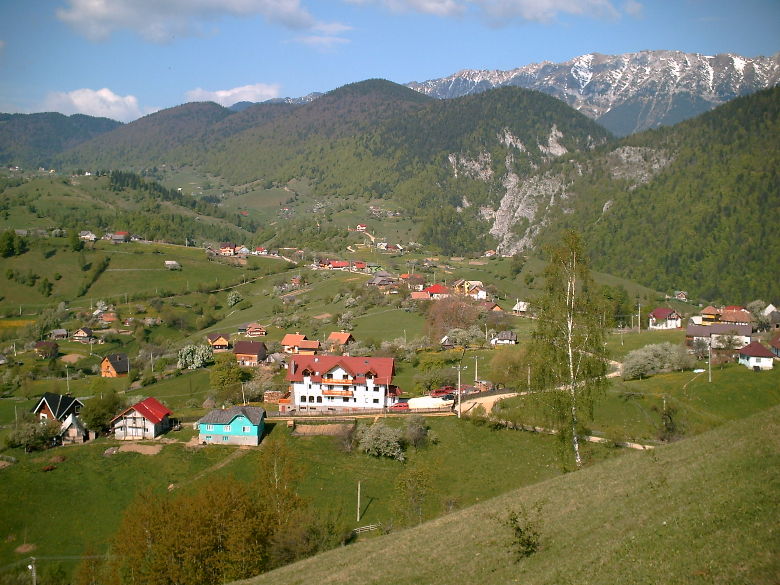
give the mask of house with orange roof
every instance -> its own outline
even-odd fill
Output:
[[[320,342],[316,340],[308,340],[306,336],[297,332],[294,334],[286,334],[283,338],[281,342],[283,352],[294,355],[314,355],[320,348]]]
[[[230,336],[227,334],[216,333],[206,334],[207,343],[208,342],[214,352],[223,352],[228,350],[230,346]]]
[[[334,347],[334,349],[339,348],[343,349],[346,345],[355,341],[355,340],[351,333],[344,331],[333,331],[328,337],[326,341]]]
[[[297,355],[290,359],[286,380],[290,383],[290,395],[287,402],[280,401],[280,408],[293,409],[303,411],[334,411],[388,408],[396,402],[401,392],[393,383],[394,369],[394,358],[355,357],[341,356],[309,356]]]

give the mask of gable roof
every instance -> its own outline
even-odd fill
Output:
[[[129,373],[129,359],[127,355],[122,353],[117,353],[115,354],[110,354],[106,355],[103,361],[108,361],[114,370],[118,373]]]
[[[318,349],[320,344],[318,340],[308,340],[305,335],[297,333],[293,334],[286,334],[281,342],[281,346],[296,347],[307,349]]]
[[[354,339],[351,333],[342,331],[333,331],[329,336],[327,340],[341,345],[345,345],[346,344],[353,339]]]
[[[702,308],[701,314],[704,315],[720,315],[722,311],[712,306],[708,306],[703,309]]]
[[[727,309],[722,312],[720,318],[721,322],[738,323],[752,323],[754,319],[751,313],[743,309]]]
[[[264,408],[253,406],[234,406],[227,409],[217,409],[213,410],[198,420],[198,423],[213,424],[230,424],[237,416],[244,416],[254,425],[260,425],[266,414]]]
[[[450,292],[448,288],[442,285],[437,283],[427,287],[422,291],[432,294],[447,294]]]
[[[740,356],[755,357],[762,357],[773,358],[775,357],[773,353],[760,343],[757,341],[753,341],[739,351]]]
[[[234,343],[233,353],[237,355],[240,354],[258,356],[259,359],[264,359],[267,352],[265,344],[263,342],[253,341],[238,341]]]
[[[146,419],[155,424],[161,422],[166,415],[170,415],[173,413],[170,410],[153,397],[149,397],[122,411],[122,412],[111,420],[112,423],[123,416],[130,411],[134,410]]]
[[[776,349],[780,349],[780,335],[776,335],[770,342],[770,346],[776,348]]]
[[[649,316],[656,320],[660,320],[675,319],[680,317],[678,313],[674,309],[662,307],[657,308],[650,312]]]
[[[77,399],[69,396],[47,392],[46,391],[31,412],[38,413],[45,403],[56,418],[60,420],[69,413],[74,406],[83,406],[83,403]]]
[[[212,344],[222,338],[229,342],[230,338],[229,334],[216,333],[212,333],[206,335],[207,340]]]
[[[376,384],[392,384],[392,378],[394,374],[394,358],[355,357],[341,356],[319,356],[297,355],[290,359],[287,376],[287,381],[303,381],[303,370],[312,372],[312,381],[321,380],[323,375],[337,367],[341,367],[356,378],[358,383],[364,382],[366,374],[370,373],[374,374]]]

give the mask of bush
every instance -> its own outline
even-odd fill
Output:
[[[516,561],[517,562],[535,553],[538,549],[540,545],[540,536],[538,515],[541,509],[537,506],[532,514],[525,507],[521,505],[520,511],[513,510],[509,512],[508,516],[502,523],[511,530],[511,535],[509,544]]]
[[[621,373],[624,380],[643,378],[657,373],[688,369],[693,366],[693,357],[689,355],[683,346],[665,342],[665,343],[649,345],[629,353],[624,360]]]
[[[371,425],[362,426],[358,428],[355,434],[358,449],[370,455],[377,457],[388,457],[402,462],[405,458],[402,446],[402,430],[386,426],[383,422],[377,422]]]

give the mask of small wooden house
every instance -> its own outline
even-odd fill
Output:
[[[245,334],[249,337],[265,336],[267,333],[266,329],[261,325],[257,323],[251,323],[246,326]]]
[[[127,376],[130,368],[128,355],[121,353],[120,353],[106,355],[100,365],[101,377],[108,378],[114,378]]]
[[[266,359],[267,351],[264,342],[250,341],[237,341],[234,345],[233,352],[239,365],[244,366],[257,366]]]
[[[83,406],[83,403],[77,399],[70,396],[46,392],[40,399],[32,411],[38,420],[53,420],[64,421],[69,415],[78,413]]]
[[[49,359],[53,358],[57,356],[59,352],[59,346],[56,342],[52,341],[39,341],[35,343],[34,348],[37,357],[44,359]]]
[[[72,334],[72,340],[77,342],[84,343],[89,343],[94,340],[93,329],[86,327],[82,327]]]
[[[206,336],[207,341],[211,347],[214,352],[222,352],[227,351],[230,347],[230,336],[227,334],[213,333]]]

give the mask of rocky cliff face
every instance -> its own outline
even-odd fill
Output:
[[[620,55],[587,54],[562,63],[542,62],[507,71],[465,70],[444,78],[407,84],[413,89],[437,98],[452,98],[488,90],[499,86],[510,85],[541,91],[564,101],[576,109],[598,121],[617,135],[626,135],[642,130],[675,123],[702,113],[736,97],[776,85],[780,80],[780,53],[770,57],[749,58],[728,54],[709,56],[672,51],[645,51]]]

